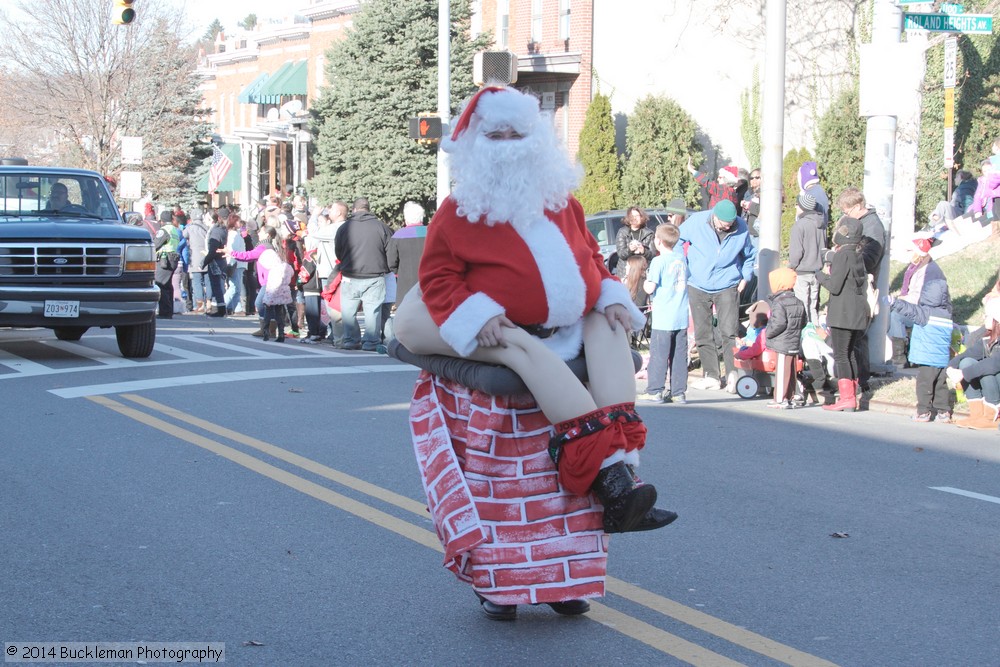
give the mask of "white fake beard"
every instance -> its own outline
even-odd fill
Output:
[[[531,135],[519,139],[505,140],[491,140],[473,130],[466,131],[450,148],[450,162],[454,184],[451,195],[456,201],[458,214],[474,222],[483,220],[489,225],[508,222],[518,229],[523,229],[544,215],[545,210],[560,211],[567,205],[569,196],[579,183],[582,169],[571,162],[558,140],[552,127],[541,122]]]

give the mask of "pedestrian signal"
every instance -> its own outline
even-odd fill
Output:
[[[433,142],[439,140],[442,136],[442,122],[440,117],[432,116],[421,116],[409,119],[409,138],[421,141]]]
[[[136,16],[136,11],[134,7],[135,0],[114,0],[112,15],[112,23],[116,25],[124,25],[132,23]]]

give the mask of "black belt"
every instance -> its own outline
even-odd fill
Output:
[[[541,339],[545,339],[550,337],[558,331],[560,327],[547,328],[540,325],[529,325],[514,323],[519,327],[531,335]]]

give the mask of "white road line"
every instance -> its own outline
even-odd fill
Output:
[[[69,388],[49,390],[50,393],[63,398],[74,398],[175,387],[239,381],[308,376],[356,374],[375,372],[385,372],[418,371],[416,367],[405,365],[350,367],[288,369],[278,369],[199,375],[84,386]]]
[[[199,361],[214,360],[219,358],[208,355],[164,344],[158,341],[155,343],[155,351],[172,355],[186,361]]]
[[[997,504],[1000,504],[1000,498],[978,493],[950,487],[929,487],[931,489],[980,500]]]
[[[191,336],[187,338],[199,344],[207,345],[238,352],[251,356],[259,358],[276,359],[287,358],[286,355],[272,353],[241,345],[226,343],[201,336]]]
[[[52,369],[48,367],[12,354],[4,350],[0,349],[0,365],[5,366],[18,373],[12,377],[40,375],[49,373]]]
[[[93,348],[74,342],[55,340],[43,340],[39,343],[68,352],[74,355],[89,359],[110,367],[130,367],[139,365],[139,362]]]

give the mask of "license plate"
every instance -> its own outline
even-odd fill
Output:
[[[79,301],[62,301],[46,300],[44,306],[44,316],[56,318],[79,318]]]

